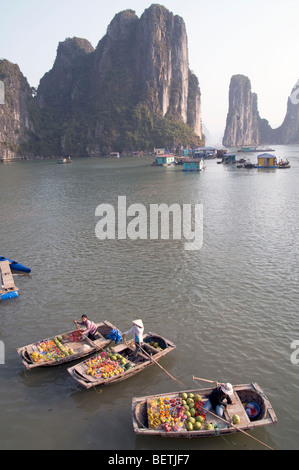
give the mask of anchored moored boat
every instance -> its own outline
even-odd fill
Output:
[[[277,422],[277,417],[269,401],[257,383],[233,386],[234,392],[232,398],[233,404],[226,407],[223,418],[218,417],[215,413],[205,410],[203,405],[214,388],[197,389],[184,392],[180,391],[171,393],[132,398],[132,419],[134,432],[139,435],[147,435],[180,438],[197,438],[224,434],[247,430]],[[185,414],[186,410],[183,399],[192,396],[194,412],[190,417]],[[194,401],[197,396],[199,401]],[[193,426],[188,426],[188,421]]]
[[[90,388],[99,385],[107,385],[124,380],[140,372],[146,368],[154,364],[171,351],[175,349],[174,343],[155,333],[150,332],[144,335],[142,348],[136,353],[134,346],[129,343],[121,344],[117,345],[110,350],[101,353],[69,368],[68,371],[72,378],[85,388]]]
[[[69,331],[47,339],[39,341],[23,347],[18,348],[17,351],[26,369],[30,369],[38,367],[53,366],[72,361],[92,354],[108,346],[113,341],[109,336],[112,331],[116,329],[112,324],[106,321],[97,324],[98,328],[95,334],[96,340],[92,341],[87,336],[83,335],[78,329]]]
[[[278,163],[278,164],[277,168],[281,169],[290,168],[291,166],[289,161],[288,160],[284,160],[283,162],[282,158]]]

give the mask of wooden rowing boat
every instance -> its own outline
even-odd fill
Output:
[[[202,437],[213,436],[247,430],[277,422],[277,417],[269,401],[262,390],[256,382],[249,384],[233,386],[234,392],[232,399],[233,404],[226,407],[223,418],[216,416],[215,411],[209,412],[204,410],[203,406],[207,399],[213,388],[197,389],[184,392],[179,392],[132,398],[132,419],[134,432],[138,435],[147,435],[180,438],[198,438]],[[195,421],[202,421],[200,429],[195,430],[193,425],[193,429],[187,430],[187,423],[189,419],[181,407],[184,406],[182,398],[183,393],[196,395],[200,395],[202,400],[198,406],[195,403]],[[257,404],[260,410],[255,416],[250,417],[245,407],[252,403]],[[238,415],[240,420],[239,424],[233,424],[233,415]],[[197,418],[200,414],[203,418]]]
[[[92,341],[86,336],[81,334],[79,329],[69,331],[58,335],[17,349],[17,351],[26,369],[30,369],[38,367],[53,366],[72,361],[92,354],[108,346],[113,341],[108,336],[115,327],[107,320],[97,324],[96,340]]]
[[[154,364],[176,347],[174,343],[155,333],[150,332],[144,335],[143,340],[142,351],[138,351],[135,355],[135,346],[129,343],[116,345],[106,351],[71,367],[67,369],[72,378],[86,389],[99,385],[109,385],[129,378]]]

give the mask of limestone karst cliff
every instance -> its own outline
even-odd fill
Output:
[[[251,91],[251,84],[249,79],[242,75],[235,75],[231,78],[229,90],[229,107],[223,141],[223,145],[230,147],[249,144],[259,144],[259,117],[257,105],[257,95]]]
[[[181,17],[174,15],[163,6],[155,4],[145,10],[140,18],[131,10],[126,10],[115,15],[108,27],[105,35],[95,48],[85,39],[69,38],[59,44],[53,68],[42,77],[35,98],[31,97],[35,106],[32,118],[27,116],[28,127],[32,137],[27,146],[34,155],[48,156],[69,153],[73,155],[85,156],[106,154],[113,150],[122,151],[153,149],[155,147],[174,147],[203,144],[201,121],[201,96],[197,77],[189,69],[187,36],[184,22]],[[4,126],[5,119],[0,122],[0,129]]]
[[[299,83],[294,87],[289,98],[288,98],[286,115],[282,124],[277,128],[273,129],[269,124],[268,120],[261,118],[258,110],[257,95],[251,91],[251,84],[248,77],[241,75],[235,75],[231,78],[229,90],[229,107],[223,141],[223,145],[227,147],[234,147],[242,145],[289,144],[294,144],[299,143],[299,100],[297,96],[299,93]]]
[[[28,152],[27,145],[31,138],[34,127],[32,116],[35,105],[28,82],[21,72],[18,66],[6,60],[0,60],[0,79],[4,86],[4,95],[3,103],[0,104],[0,160],[7,160],[21,156],[24,152]]]

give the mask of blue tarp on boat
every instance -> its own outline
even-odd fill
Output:
[[[117,344],[118,342],[122,343],[122,336],[119,330],[113,328],[108,336],[108,338],[109,338],[115,342]]]

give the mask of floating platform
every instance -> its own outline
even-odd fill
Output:
[[[25,266],[18,262],[2,256],[0,256],[0,262],[3,261],[9,261],[10,267],[11,270],[20,272],[29,273],[31,272],[31,269]]]
[[[0,279],[1,283],[0,290],[0,300],[4,300],[16,297],[18,297],[18,289],[15,285],[12,273],[10,268],[10,264],[8,260],[5,260],[0,262]]]

